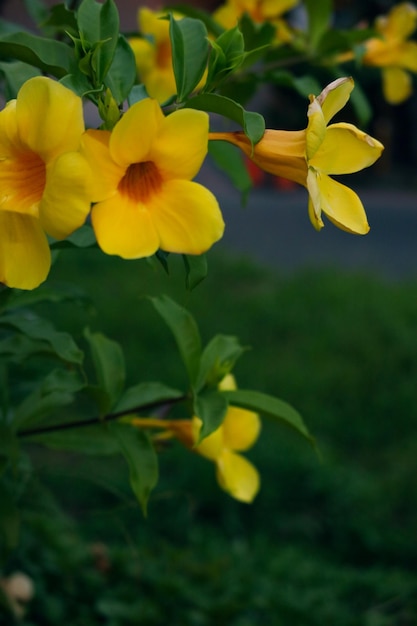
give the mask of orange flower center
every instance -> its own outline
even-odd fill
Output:
[[[134,163],[129,166],[124,176],[120,182],[118,189],[124,195],[126,195],[135,202],[145,202],[161,188],[162,182],[162,177],[156,165],[151,161],[143,161],[145,162]]]
[[[171,44],[169,40],[162,41],[157,45],[156,52],[156,65],[160,68],[166,68],[171,66],[172,62],[172,53]]]
[[[39,203],[42,197],[44,191],[46,180],[46,171],[45,164],[41,158],[37,154],[30,151],[22,151],[22,152],[0,159],[0,209],[21,213],[26,213],[38,217]]]

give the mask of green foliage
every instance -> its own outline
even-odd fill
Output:
[[[193,18],[185,18],[177,20],[170,14],[169,18],[170,22],[170,34],[172,49],[172,60],[176,83],[177,91],[177,100],[181,102],[185,101],[195,89],[203,76],[207,63],[209,45],[207,39],[207,30],[202,22]]]

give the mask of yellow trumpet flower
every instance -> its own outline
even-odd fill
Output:
[[[84,125],[81,99],[60,83],[45,77],[35,77],[23,84],[15,100],[10,101],[0,114],[0,281],[11,287],[23,289],[33,289],[45,280],[50,268],[50,252],[46,234],[58,239],[64,239],[83,224],[90,209],[90,175],[88,165],[78,150]]]
[[[414,4],[405,2],[393,7],[387,16],[380,16],[376,21],[375,26],[379,36],[371,38],[364,43],[365,53],[362,60],[365,65],[378,67],[382,69],[383,90],[385,99],[392,104],[399,104],[408,98],[412,92],[412,80],[409,72],[417,72],[417,42],[407,40],[417,28],[417,8]]]
[[[93,172],[92,198],[95,203],[92,210],[91,219],[98,243],[105,253],[132,259],[150,256],[160,248],[168,252],[199,255],[210,248],[223,234],[224,223],[216,198],[208,189],[192,180],[200,169],[208,150],[208,115],[202,111],[181,109],[165,117],[156,100],[147,98],[133,105],[117,123],[112,131],[88,130],[83,137],[83,150]]]
[[[237,146],[256,164],[265,171],[293,181],[306,187],[309,193],[309,216],[314,227],[319,231],[324,225],[321,217],[323,212],[336,226],[346,231],[357,234],[367,234],[369,227],[364,208],[357,194],[344,185],[334,180],[329,176],[356,172],[373,164],[381,156],[383,145],[351,124],[342,122],[327,125],[333,117],[346,103],[354,86],[352,78],[340,78],[329,84],[318,97],[310,96],[310,104],[308,108],[308,124],[305,130],[298,131],[266,130],[262,139],[253,147],[250,141],[243,132],[216,132],[208,134],[210,139],[227,141]]]

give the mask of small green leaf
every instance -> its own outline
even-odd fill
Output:
[[[252,187],[252,182],[247,169],[242,152],[228,142],[220,141],[209,141],[209,153],[214,161],[229,178],[238,191],[242,192],[242,203],[245,204],[248,195]]]
[[[97,246],[96,238],[93,230],[90,226],[84,225],[76,231],[65,240],[52,243],[51,246],[52,249],[83,248],[93,247]]]
[[[83,353],[78,347],[71,336],[67,333],[57,331],[50,322],[32,314],[25,314],[19,312],[12,315],[6,315],[0,318],[0,326],[12,327],[32,339],[45,341],[48,346],[52,349],[59,358],[70,363],[81,364],[83,360]]]
[[[215,391],[201,393],[194,398],[194,414],[202,420],[202,424],[198,444],[206,437],[219,428],[223,421],[228,408],[227,398],[222,393]]]
[[[312,76],[308,75],[298,77],[288,71],[283,70],[271,72],[268,76],[270,81],[277,85],[292,88],[304,98],[308,98],[310,94],[318,95],[321,91],[321,87],[317,79]]]
[[[142,84],[138,84],[140,85],[134,85],[130,91],[128,97],[128,101],[129,107],[138,102],[149,97],[149,95],[146,90],[145,86]]]
[[[205,386],[216,387],[221,380],[232,370],[237,360],[247,350],[240,343],[236,337],[225,335],[216,335],[207,345],[204,350],[200,362],[199,374],[197,380],[196,389],[199,390]]]
[[[177,97],[179,102],[183,102],[196,87],[202,78],[208,61],[209,45],[207,38],[208,34],[205,26],[200,20],[191,18],[183,18],[177,21],[170,13],[170,35],[172,50],[172,60],[177,90]]]
[[[261,24],[255,23],[248,14],[244,14],[239,21],[239,28],[242,33],[244,41],[244,47],[246,51],[251,51],[258,48],[266,46],[269,48],[276,36],[276,29],[273,24],[269,22],[265,22]]]
[[[114,411],[118,413],[132,409],[132,412],[150,411],[146,407],[148,406],[173,402],[183,397],[183,393],[177,390],[158,382],[147,382],[145,383],[140,383],[125,390],[122,396],[116,405]]]
[[[216,94],[199,95],[187,101],[186,106],[188,107],[220,114],[234,121],[240,125],[251,142],[255,144],[261,139],[265,131],[265,120],[259,113],[246,111],[240,104],[229,98]]]
[[[26,63],[58,78],[61,78],[70,72],[74,59],[73,52],[71,48],[65,43],[23,32],[17,32],[4,35],[0,37],[0,55],[9,58]]]
[[[320,0],[318,3],[317,0],[305,0],[304,4],[307,11],[308,19],[308,35],[310,43],[312,49],[315,50],[321,38],[330,27],[333,8],[333,4],[332,0]]]
[[[57,431],[44,434],[32,435],[32,439],[38,443],[40,443],[53,450],[59,450],[72,451],[81,454],[101,456],[113,455],[119,452],[119,447],[111,433],[106,423],[90,426],[84,426],[80,428],[67,429],[63,431]]]
[[[0,71],[3,75],[5,79],[5,94],[6,100],[16,98],[18,91],[25,82],[31,78],[41,75],[40,70],[20,61],[12,61],[8,62],[0,62]]]
[[[123,351],[119,344],[100,333],[92,333],[86,328],[84,335],[90,346],[91,352],[96,374],[99,390],[100,405],[99,408],[102,414],[108,413],[118,400],[123,390],[125,383],[125,363]]]
[[[168,325],[175,339],[182,359],[187,371],[191,385],[195,382],[198,371],[201,352],[201,339],[197,325],[192,315],[185,309],[166,296],[151,298],[151,302],[157,311]]]
[[[280,399],[258,391],[242,390],[235,390],[233,391],[222,391],[221,393],[225,395],[230,405],[239,407],[259,413],[284,423],[291,427],[305,437],[312,443],[314,443],[312,438],[307,429],[300,414],[290,405]]]
[[[128,98],[136,79],[136,67],[134,54],[127,40],[121,34],[117,39],[117,44],[111,66],[106,76],[104,83],[110,90],[116,102],[120,105]]]
[[[39,25],[43,28],[49,29],[50,28],[57,33],[71,33],[72,35],[76,35],[78,31],[77,21],[74,12],[66,8],[65,4],[60,4],[50,7],[49,14],[43,19]],[[33,0],[26,0],[29,5]]]
[[[146,517],[149,497],[158,480],[158,463],[157,456],[149,436],[144,432],[129,425],[118,423],[110,426],[122,453],[129,467],[130,483],[132,489],[141,506],[143,512]]]
[[[184,263],[186,274],[186,288],[191,291],[206,278],[208,269],[207,262],[207,257],[204,253],[200,255],[182,255]]]
[[[206,11],[199,9],[194,7],[189,4],[183,4],[179,3],[174,5],[170,4],[170,10],[174,12],[184,16],[189,17],[200,20],[206,27],[208,31],[212,33],[216,36],[220,35],[224,30],[224,29],[214,18],[211,14]]]

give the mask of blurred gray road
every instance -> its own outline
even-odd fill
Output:
[[[351,235],[338,229],[327,220],[321,232],[316,232],[310,223],[307,210],[307,191],[297,187],[295,191],[284,192],[266,188],[252,190],[246,207],[241,206],[239,193],[222,180],[213,180],[211,175],[204,181],[216,195],[221,205],[226,224],[224,239],[215,246],[219,249],[228,249],[245,256],[249,256],[285,274],[298,269],[309,267],[341,268],[354,271],[359,270],[393,279],[417,277],[417,192],[354,189],[359,193],[366,210],[371,229],[366,236]]]

